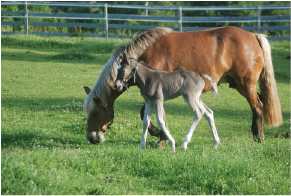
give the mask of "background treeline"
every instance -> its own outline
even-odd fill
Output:
[[[166,6],[170,7],[177,6],[187,7],[208,6],[253,6],[276,5],[290,5],[290,1],[210,1],[212,2],[204,1],[149,1],[148,6]],[[56,13],[89,13],[104,14],[104,8],[92,7],[81,7],[59,6],[36,6],[28,5],[28,11],[33,12]],[[214,17],[226,17],[253,16],[257,16],[257,10],[237,10],[229,11],[223,10],[221,11],[183,11],[183,17],[199,16]],[[104,28],[91,28],[67,27],[45,26],[29,26],[29,31],[40,32],[61,32],[70,34],[73,33],[97,33],[104,34]],[[257,23],[248,22],[244,23],[230,23],[183,23],[183,27],[210,27],[229,26],[229,25],[241,27],[256,27]],[[99,23],[103,24],[104,20],[89,20],[67,19],[45,18],[29,18],[29,22],[58,22],[81,23]],[[178,23],[168,22],[150,22],[128,21],[109,21],[109,24],[145,25],[154,26],[178,27]],[[112,8],[108,8],[108,14],[146,15],[146,9],[132,9]],[[261,10],[261,16],[277,16],[290,15],[290,9],[279,9],[275,10]],[[145,5],[146,1],[92,1],[85,3],[116,4],[139,5]],[[148,15],[153,16],[178,16],[178,11],[158,10],[148,10]],[[109,29],[109,34],[124,34],[129,35],[138,34],[145,30],[125,29]],[[269,36],[289,36],[291,31],[285,30],[277,31],[271,30],[273,31],[262,31]],[[6,26],[1,26],[1,31],[24,31],[24,26],[15,26],[10,25]],[[13,6],[1,6],[1,11],[23,11],[25,6],[19,6],[15,5]],[[262,22],[260,26],[285,26],[290,25],[290,21],[288,22]],[[2,18],[2,21],[24,21],[24,18],[14,18],[11,17],[7,18]]]

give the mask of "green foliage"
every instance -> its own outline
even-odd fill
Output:
[[[111,52],[119,44],[123,44],[131,40],[111,39],[107,42],[99,38],[20,36],[1,36],[1,195],[91,195],[95,194],[110,195],[145,195],[200,195],[204,194],[211,195],[288,195],[290,191],[290,140],[280,136],[290,131],[290,60],[281,58],[290,54],[290,41],[271,42],[274,68],[283,115],[284,124],[275,128],[264,127],[266,137],[266,141],[262,143],[253,142],[250,128],[252,119],[250,108],[246,100],[234,90],[228,88],[227,83],[219,86],[219,95],[214,99],[210,92],[202,95],[203,102],[214,111],[215,121],[221,143],[217,150],[213,148],[211,131],[205,118],[200,121],[186,152],[182,151],[180,147],[193,119],[192,113],[181,97],[165,102],[166,118],[170,131],[176,142],[177,153],[172,153],[168,144],[164,150],[154,148],[158,139],[148,135],[146,148],[137,151],[141,136],[142,122],[139,117],[139,110],[144,102],[137,87],[130,87],[129,96],[125,92],[114,102],[115,118],[110,131],[105,134],[106,139],[105,143],[93,145],[86,141],[85,127],[87,122],[83,120],[86,116],[83,111],[83,103],[86,96],[82,86],[92,87],[105,64],[111,56]],[[77,50],[94,58],[82,58],[77,61],[63,58],[61,54],[73,54]],[[155,115],[152,115],[153,121],[156,125]],[[275,138],[276,133],[281,137]]]
[[[1,11],[22,11],[24,10],[24,6],[21,6],[13,5],[11,6],[1,6]],[[2,26],[1,24],[1,31],[24,31],[24,26],[11,26],[13,25],[6,26]],[[24,21],[24,18],[18,18],[9,17],[5,18],[1,18],[1,21]]]
[[[209,6],[252,6],[275,5],[290,5],[290,2],[286,1],[149,1],[150,6],[186,7]],[[77,7],[55,6],[28,6],[29,11],[55,13],[90,13],[103,14],[104,12],[103,8],[95,7]],[[197,16],[204,17],[217,17],[230,16],[234,17],[243,16],[257,16],[257,10],[238,10],[228,11],[224,10],[208,11],[199,10],[197,11],[183,11],[183,17],[192,17]],[[244,23],[227,22],[225,23],[183,23],[183,27],[218,27],[223,26],[252,27],[257,27],[257,22],[252,23],[248,22]],[[119,21],[109,20],[109,24],[143,25],[154,26],[173,27],[178,27],[178,23],[168,22]],[[29,31],[44,32],[61,32],[71,34],[75,33],[74,27],[37,26],[29,26]],[[103,20],[56,19],[50,18],[30,18],[29,21],[48,22],[86,23],[104,24]],[[108,13],[111,14],[140,15],[145,15],[145,9],[130,9],[108,8]],[[290,9],[284,9],[270,10],[266,9],[261,11],[261,16],[273,16],[290,15]],[[167,16],[178,17],[178,11],[164,10],[148,10],[148,14],[152,16]],[[130,35],[139,34],[143,31],[132,29],[118,29],[110,28],[109,33],[113,34]],[[101,3],[115,4],[138,5],[145,5],[145,2],[139,1],[106,1]],[[263,33],[269,36],[290,36],[290,30],[276,31],[263,31]],[[87,28],[82,27],[82,33],[91,33],[104,34],[104,28]],[[2,31],[24,31],[24,26],[1,26]],[[22,6],[1,6],[1,11],[23,11],[24,7]],[[290,21],[277,23],[266,22],[262,22],[260,26],[286,26],[290,25]],[[4,18],[4,21],[23,21],[23,18]]]

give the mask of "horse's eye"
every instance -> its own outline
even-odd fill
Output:
[[[98,116],[98,112],[94,112],[96,113],[92,113],[93,118],[94,117],[97,117]]]

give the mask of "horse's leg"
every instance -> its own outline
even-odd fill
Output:
[[[201,103],[204,108],[205,112],[204,111],[204,116],[207,120],[210,126],[212,133],[214,145],[215,148],[217,148],[217,147],[220,143],[219,137],[218,136],[216,127],[214,121],[213,111],[209,108],[201,101]]]
[[[141,138],[141,142],[139,146],[140,148],[145,146],[146,145],[147,133],[151,117],[152,110],[153,106],[151,102],[146,102],[145,105],[145,113],[143,121],[143,133]]]
[[[251,128],[253,133],[254,139],[256,141],[264,141],[265,136],[264,133],[262,122],[263,122],[262,117],[263,103],[261,102],[255,87],[255,90],[248,89],[250,90],[248,92],[250,97],[249,97],[248,101],[251,107],[253,115],[252,124]]]
[[[170,141],[168,140],[166,135],[165,134],[162,130],[160,130],[159,135],[160,140],[156,143],[156,148],[160,148],[164,149],[165,148],[164,144]],[[165,124],[166,128],[169,130],[166,122],[165,111],[164,109],[163,111],[163,117]]]
[[[155,110],[157,119],[158,126],[159,125],[165,134],[167,138],[168,139],[170,144],[173,151],[176,152],[175,147],[175,140],[174,140],[166,126],[163,116],[164,113],[163,100],[156,100],[154,103]]]
[[[184,141],[181,147],[185,150],[187,149],[187,145],[191,140],[192,136],[197,125],[201,118],[202,118],[203,114],[204,111],[202,109],[200,105],[199,107],[198,101],[201,94],[200,92],[199,94],[195,94],[191,96],[183,95],[184,101],[189,105],[193,112],[194,116],[192,124],[184,139]]]
[[[158,129],[150,122],[148,129],[149,132],[151,136],[159,137],[160,132],[162,132],[162,131]],[[145,108],[145,104],[144,104],[140,111],[140,116],[142,121],[144,118]]]
[[[237,81],[238,85],[236,88],[237,91],[247,99],[248,103],[249,103],[253,114],[252,125],[251,127],[255,142],[256,141],[264,141],[265,136],[264,135],[263,127],[262,122],[263,122],[262,118],[262,114],[263,104],[260,99],[259,96],[259,95],[256,90],[256,84],[257,83],[253,82],[255,84],[249,84],[245,86],[242,85],[238,82]]]
[[[157,142],[156,147],[161,148],[165,148],[164,143],[166,140],[167,142],[167,138],[163,131],[157,128],[150,122],[148,129],[149,132],[151,136],[154,136],[159,138],[161,139]],[[142,121],[144,117],[145,108],[145,105],[144,104],[140,111],[140,115]],[[165,113],[164,111],[163,118],[164,116],[164,121],[166,122],[165,117]],[[166,123],[166,127],[168,128],[167,125]]]

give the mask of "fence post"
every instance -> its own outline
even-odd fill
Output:
[[[182,32],[182,7],[179,7],[179,31]]]
[[[257,15],[257,21],[258,25],[257,23],[257,29],[258,33],[260,33],[261,27],[261,8],[262,7],[258,6]]]
[[[147,1],[146,0],[145,6],[148,6],[149,2]],[[146,16],[148,16],[148,9],[146,9]]]
[[[105,23],[105,38],[107,42],[108,39],[108,13],[107,4],[104,4],[104,9]]]
[[[24,12],[25,16],[25,32],[28,37],[28,13],[27,4],[27,0],[25,3],[24,10],[25,14]]]

